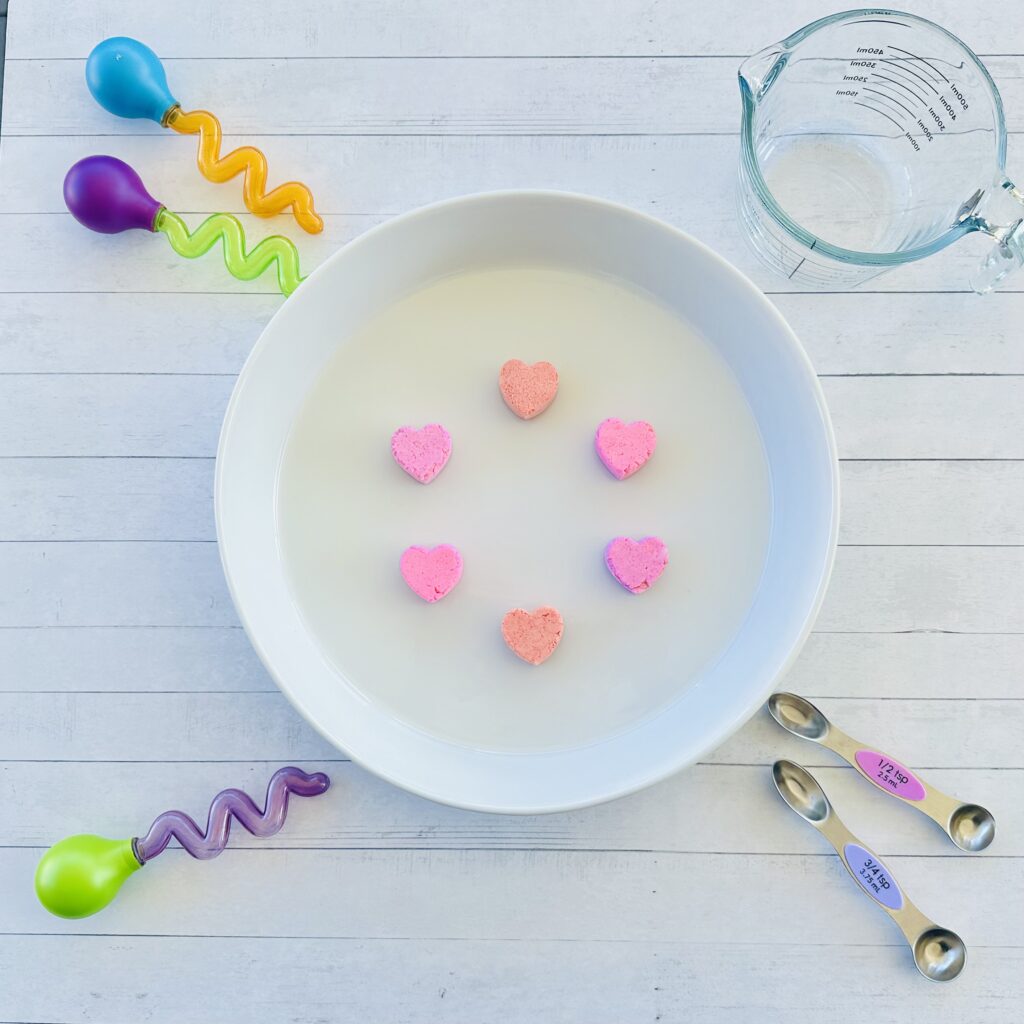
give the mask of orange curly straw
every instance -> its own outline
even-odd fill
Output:
[[[306,186],[298,182],[288,182],[277,187],[269,193],[265,192],[268,171],[266,158],[260,149],[250,146],[242,146],[221,157],[222,128],[217,118],[205,110],[185,112],[177,105],[167,113],[164,124],[182,134],[200,134],[197,158],[198,168],[208,180],[218,183],[225,182],[244,171],[243,196],[246,207],[257,216],[268,217],[290,206],[298,224],[308,233],[319,233],[323,228],[323,220],[314,210],[312,194]]]

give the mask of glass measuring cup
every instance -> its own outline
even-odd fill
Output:
[[[755,251],[768,266],[799,285],[827,290],[854,287],[898,265],[934,254],[971,231],[985,231],[997,243],[970,280],[978,293],[988,292],[1024,262],[1024,193],[1005,176],[1006,130],[1001,98],[985,66],[957,37],[922,17],[886,10],[855,10],[820,19],[747,59],[739,68],[742,114],[739,197],[741,218]]]

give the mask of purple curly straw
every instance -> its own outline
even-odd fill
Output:
[[[173,838],[177,838],[182,847],[195,859],[209,859],[219,855],[226,848],[232,815],[253,835],[263,839],[273,835],[283,826],[286,817],[289,791],[301,796],[316,796],[326,791],[330,784],[329,777],[323,773],[308,774],[295,767],[284,767],[275,772],[268,785],[264,811],[243,791],[231,788],[217,794],[211,804],[205,834],[188,814],[175,810],[167,811],[156,818],[145,837],[134,840],[134,849],[139,860],[143,864],[162,852]]]

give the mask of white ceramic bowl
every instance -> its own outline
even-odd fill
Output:
[[[816,377],[794,334],[756,286],[702,244],[655,219],[604,201],[561,193],[511,192],[455,199],[393,219],[336,253],[278,310],[241,372],[226,415],[217,459],[216,512],[223,567],[243,624],[267,669],[309,722],[359,763],[402,787],[446,803],[487,811],[533,813],[584,806],[647,786],[709,753],[752,714],[802,647],[821,603],[833,560],[838,522],[837,463],[830,422]],[[396,563],[407,544],[456,543],[466,560],[463,581],[445,600],[427,606],[404,587]],[[671,548],[670,566],[649,592],[633,596],[617,586],[603,566],[603,545],[614,535],[660,535]],[[627,481],[614,481],[593,454],[595,424],[611,416],[653,422],[659,447],[649,464]],[[500,363],[510,358],[554,361],[562,376],[558,398],[541,417],[521,422],[504,407],[496,386]],[[427,488],[412,481],[391,461],[389,441],[395,427],[443,422],[454,436],[452,461]],[[527,666],[504,648],[499,626],[506,609],[557,606],[566,620],[563,643],[543,666]]]

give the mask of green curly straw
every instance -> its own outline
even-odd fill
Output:
[[[182,219],[164,207],[156,217],[153,230],[165,233],[173,249],[182,256],[191,259],[204,255],[222,238],[224,243],[224,262],[231,274],[237,278],[248,281],[257,278],[273,263],[277,264],[278,285],[284,295],[289,296],[304,279],[299,272],[299,256],[294,244],[282,236],[269,236],[247,253],[242,225],[235,217],[227,214],[213,214],[190,233]]]

